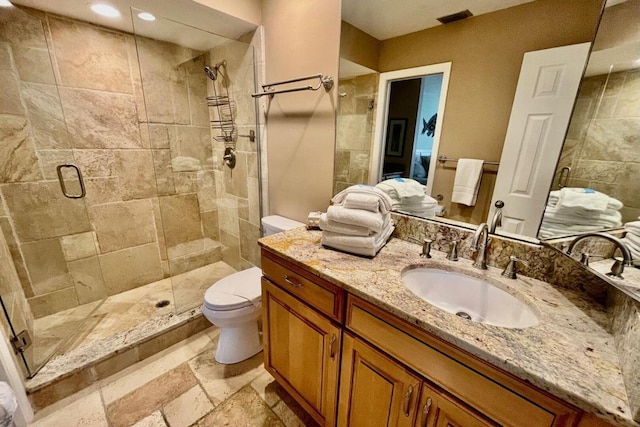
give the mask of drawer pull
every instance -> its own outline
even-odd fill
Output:
[[[410,408],[411,398],[414,390],[412,385],[409,385],[407,392],[405,395],[404,403],[403,408],[404,413],[407,418],[410,414]]]
[[[432,399],[428,397],[427,401],[424,406],[423,409],[422,427],[426,427],[427,425],[428,416],[432,405]]]
[[[295,278],[291,278],[287,275],[285,275],[284,278],[285,282],[296,288],[302,288],[303,286],[303,284],[296,279]]]
[[[335,359],[336,354],[335,349],[335,345],[337,338],[337,337],[334,333],[331,338],[329,346],[330,352],[330,357],[331,359]]]

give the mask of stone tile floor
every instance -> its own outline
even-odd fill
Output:
[[[31,426],[37,427],[50,426],[98,426],[121,427],[127,426],[146,427],[229,426],[313,426],[317,425],[274,380],[264,369],[262,352],[247,361],[232,365],[223,365],[216,362],[214,356],[219,332],[218,328],[212,327],[50,406],[38,412]]]
[[[158,281],[118,294],[111,296],[104,300],[90,303],[34,320],[34,334],[33,367],[38,366],[54,352],[60,353],[87,346],[96,341],[111,337],[118,333],[131,329],[155,316],[161,316],[175,312],[179,313],[201,305],[203,296],[207,288],[222,278],[237,271],[226,263],[219,261],[176,276]],[[158,308],[154,305],[163,299],[170,303],[166,306]]]

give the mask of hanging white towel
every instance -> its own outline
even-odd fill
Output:
[[[484,160],[460,158],[458,162],[454,183],[452,198],[452,202],[459,203],[469,206],[474,206],[476,202],[479,188],[482,176]]]

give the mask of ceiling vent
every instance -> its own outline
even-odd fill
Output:
[[[457,21],[465,19],[474,15],[467,9],[467,10],[462,11],[452,14],[445,16],[443,16],[436,19],[443,24],[448,24]]]

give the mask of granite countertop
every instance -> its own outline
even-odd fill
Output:
[[[636,267],[626,266],[622,275],[624,279],[620,279],[613,277],[607,276],[607,273],[609,273],[614,262],[612,259],[606,259],[595,262],[590,262],[589,268],[597,273],[601,277],[626,293],[640,302],[640,268]]]
[[[500,270],[491,267],[485,271],[473,268],[471,261],[463,259],[457,262],[447,261],[443,252],[432,251],[433,259],[420,258],[420,246],[393,237],[375,258],[365,258],[336,251],[320,246],[321,232],[299,228],[259,239],[261,246],[289,261],[343,288],[347,291],[475,355],[485,361],[539,387],[587,412],[595,414],[618,426],[640,426],[632,420],[613,337],[608,330],[609,320],[602,306],[581,293],[556,287],[544,282],[521,276],[516,281],[500,276]],[[417,265],[459,271],[476,277],[484,278],[513,295],[534,310],[540,321],[539,325],[525,329],[510,329],[472,322],[444,311],[418,298],[402,284],[400,274],[406,267]]]

